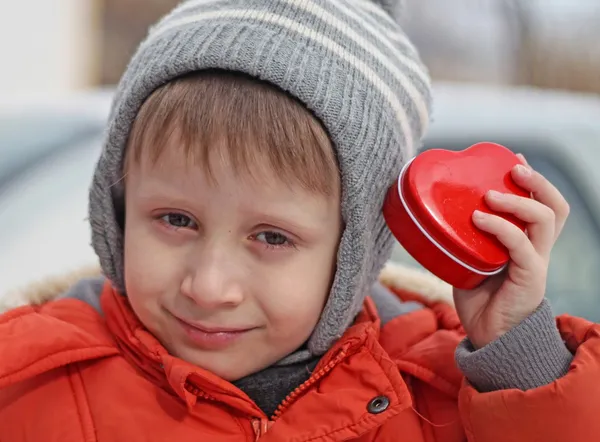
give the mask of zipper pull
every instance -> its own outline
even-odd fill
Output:
[[[258,441],[269,429],[272,423],[271,421],[270,421],[266,418],[257,418],[252,420],[252,425],[256,438],[255,436],[255,441]]]

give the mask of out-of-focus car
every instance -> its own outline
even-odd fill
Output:
[[[511,89],[455,84],[438,84],[435,89],[436,99],[433,122],[424,148],[463,149],[479,141],[495,141],[525,155],[532,166],[547,176],[565,195],[571,206],[571,215],[553,253],[547,291],[557,313],[569,312],[600,323],[600,172],[600,98],[528,89]],[[64,107],[61,120],[67,134],[78,125],[86,129],[66,138],[64,142],[50,142],[53,138],[45,135],[43,127],[56,127],[51,124],[37,127],[27,118],[42,115],[34,108],[20,114],[19,123],[23,136],[19,137],[15,128],[0,110],[0,158],[21,165],[18,170],[2,177],[0,167],[0,293],[43,277],[95,263],[96,258],[90,246],[89,229],[86,222],[87,210],[87,191],[92,171],[101,147],[103,127],[108,114],[110,93],[104,92],[79,96],[76,105]],[[391,259],[413,266],[420,266],[398,245]],[[17,149],[28,137],[33,140],[26,150]],[[83,111],[86,102],[90,103],[95,112]],[[84,125],[78,117],[82,115],[92,116]],[[47,116],[49,122],[58,114],[50,109]],[[46,152],[37,155],[30,152]]]
[[[104,128],[112,94],[111,88],[81,93],[75,93],[69,96],[56,96],[34,97],[4,96],[0,105],[0,190],[14,178],[21,178],[23,172],[35,164],[40,164],[47,158],[54,157],[64,150],[69,150],[74,143],[90,137],[96,137]]]
[[[14,97],[0,101],[0,294],[54,274],[77,269],[82,266],[97,263],[96,258],[90,246],[90,236],[87,221],[87,189],[96,159],[99,153],[113,90],[99,90],[58,97],[24,98]]]

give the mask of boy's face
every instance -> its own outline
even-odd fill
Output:
[[[227,380],[233,381],[271,365],[302,346],[310,336],[319,319],[332,283],[341,228],[339,184],[334,196],[325,197],[282,182],[265,170],[259,182],[233,174],[224,160],[212,158],[211,164],[214,180],[210,179],[202,167],[194,166],[176,149],[166,148],[156,166],[144,161],[129,168],[126,180],[125,275],[127,294],[133,309],[141,321],[173,355],[206,369]]]

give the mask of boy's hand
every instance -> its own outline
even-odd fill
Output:
[[[569,213],[569,205],[559,191],[545,177],[531,169],[523,156],[519,155],[523,164],[515,167],[512,172],[512,176],[518,185],[532,193],[533,199],[504,194],[496,195],[490,192],[486,196],[486,202],[493,211],[511,214],[527,223],[527,235],[513,224],[499,216],[477,212],[473,214],[473,221],[478,228],[495,236],[509,251],[510,261],[506,271],[487,280],[480,286],[472,290],[454,289],[454,297],[457,310],[463,326],[471,342],[476,349],[482,348],[518,325],[536,310],[545,296],[547,274],[551,250],[564,225]]]

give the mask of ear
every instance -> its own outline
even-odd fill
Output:
[[[405,4],[405,0],[370,0],[379,5],[391,16],[397,21],[398,21],[404,11]]]

